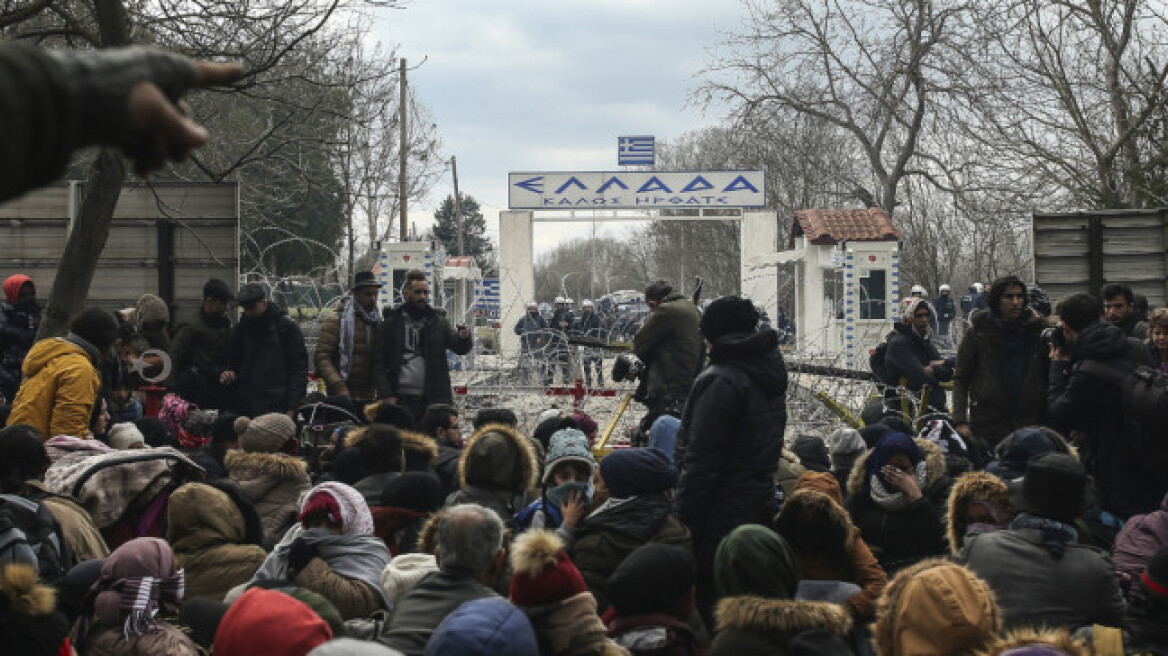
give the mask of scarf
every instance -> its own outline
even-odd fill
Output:
[[[383,541],[372,534],[336,534],[320,528],[306,530],[299,524],[295,524],[282,538],[249,582],[248,588],[259,582],[270,580],[288,580],[288,557],[292,542],[299,538],[310,545],[316,554],[338,575],[346,579],[360,581],[368,585],[377,592],[386,608],[393,608],[381,584],[381,575],[391,560],[391,554]]]
[[[382,316],[375,305],[371,310],[367,310],[350,298],[340,319],[338,348],[340,356],[340,375],[347,380],[349,376],[356,324],[357,315],[368,325],[380,325]]]
[[[160,630],[156,618],[160,609],[170,613],[177,613],[183,598],[185,587],[184,571],[180,569],[169,575],[163,573],[172,571],[174,562],[173,553],[165,541],[152,538],[138,538],[123,545],[102,563],[102,576],[93,586],[85,603],[87,609],[79,618],[74,644],[83,645],[94,622],[104,625],[122,624],[124,637],[127,641]]]
[[[1056,560],[1061,560],[1066,550],[1066,544],[1078,541],[1078,530],[1071,524],[1023,512],[1018,514],[1010,524],[1010,530],[1027,529],[1034,529],[1041,532],[1043,542],[1050,553]]]
[[[891,491],[885,484],[880,474],[873,474],[869,479],[870,488],[869,494],[873,501],[883,509],[890,512],[901,511],[909,505],[908,496],[902,491]],[[928,472],[926,463],[923,459],[915,467],[915,476],[918,486],[922,491],[925,489]]]

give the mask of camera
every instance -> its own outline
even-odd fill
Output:
[[[1065,336],[1062,330],[1062,324],[1060,321],[1056,326],[1047,328],[1043,331],[1041,336],[1042,340],[1048,347],[1052,345],[1056,348],[1063,351],[1067,350],[1067,345]]]
[[[612,379],[616,382],[631,381],[640,378],[645,368],[644,363],[634,356],[627,354],[620,354],[614,363],[611,375]]]

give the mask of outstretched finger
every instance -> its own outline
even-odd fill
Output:
[[[205,87],[225,85],[240,79],[244,74],[244,69],[239,63],[225,62],[195,61],[196,75],[196,86]]]

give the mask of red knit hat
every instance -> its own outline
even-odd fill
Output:
[[[215,636],[213,652],[218,656],[248,656],[261,653],[280,654],[284,656],[305,656],[317,646],[331,640],[332,632],[330,625],[305,604],[284,593],[258,588],[251,588],[234,603],[223,617]]]
[[[513,572],[510,589],[510,598],[513,604],[522,607],[536,607],[558,602],[587,591],[587,586],[581,574],[563,549],[563,544],[553,531],[529,530],[517,538],[512,548],[511,557]]]

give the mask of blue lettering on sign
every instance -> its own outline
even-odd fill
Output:
[[[534,193],[541,194],[543,193],[543,182],[544,176],[538,176],[523,181],[517,182],[515,186],[525,189]]]
[[[629,187],[616,176],[612,176],[609,180],[604,183],[595,193],[601,194],[605,193],[611,186],[618,186],[624,190],[628,190]]]
[[[682,189],[682,193],[697,191],[709,190],[715,187],[704,178],[705,177],[699,175]]]
[[[671,189],[666,185],[656,176],[652,176],[649,180],[644,183],[637,191],[637,193],[644,193],[654,191],[661,191],[667,193],[673,193]]]
[[[758,189],[751,184],[745,177],[740,175],[733,180],[722,192],[731,192],[735,191],[748,190],[754,193],[758,193]]]
[[[572,176],[554,192],[557,194],[561,194],[570,186],[574,184],[582,190],[587,190],[587,186],[574,176]]]

